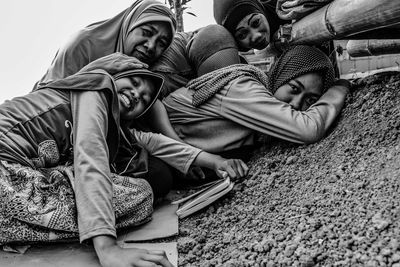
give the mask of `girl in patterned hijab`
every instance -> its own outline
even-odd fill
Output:
[[[175,130],[185,142],[214,153],[239,153],[244,156],[243,150],[244,146],[253,146],[255,133],[259,133],[297,143],[311,143],[321,140],[343,107],[350,83],[344,80],[333,81],[333,65],[324,53],[316,48],[302,45],[291,48],[280,57],[267,75],[257,67],[250,65],[238,64],[215,70],[189,82],[186,87],[178,89],[163,100],[171,122]]]
[[[65,46],[59,49],[49,68],[46,73],[39,82],[35,85],[34,90],[40,86],[49,82],[69,76],[79,71],[82,67],[95,60],[113,53],[118,52],[135,57],[144,63],[151,64],[156,61],[170,44],[175,33],[176,23],[173,14],[167,6],[155,0],[138,0],[130,7],[110,19],[91,24],[81,30],[67,42]]]

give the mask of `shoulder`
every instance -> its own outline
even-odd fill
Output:
[[[254,78],[247,76],[241,76],[239,77],[234,79],[228,83],[225,87],[226,90],[229,95],[235,94],[239,97],[244,96],[259,96],[261,95],[267,97],[273,97],[272,91],[255,78]]]

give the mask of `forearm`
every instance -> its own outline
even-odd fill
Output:
[[[225,160],[225,159],[218,155],[213,154],[203,151],[201,151],[197,156],[193,162],[194,165],[207,168],[214,170],[216,167],[217,163],[222,161]]]
[[[344,103],[347,92],[347,88],[343,86],[334,86],[327,91],[319,100],[306,111],[298,111],[294,109],[287,103],[280,101],[273,96],[271,92],[267,90],[257,82],[250,80],[243,80],[243,82],[233,84],[222,101],[221,110],[221,116],[233,121],[241,125],[259,132],[279,138],[298,143],[310,143],[315,142],[322,138],[327,130],[339,113]]]
[[[145,116],[145,122],[149,124],[150,129],[154,132],[160,133],[173,139],[178,141],[183,142],[180,138],[176,133],[171,124],[166,110],[164,106],[161,101],[157,100],[152,107]]]
[[[201,150],[192,146],[175,140],[166,136],[159,134],[148,132],[143,132],[133,129],[132,132],[136,139],[148,152],[154,156],[159,158],[180,171],[186,173]]]
[[[115,216],[112,204],[113,190],[109,165],[109,158],[106,140],[108,126],[108,111],[106,107],[107,101],[104,96],[97,92],[85,92],[81,93],[73,93],[71,97],[71,104],[74,121],[74,159],[75,181],[75,193],[78,215],[78,223],[80,236],[80,240],[83,241],[98,235],[108,235],[115,236]]]

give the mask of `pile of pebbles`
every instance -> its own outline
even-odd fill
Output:
[[[227,196],[201,211],[181,221],[178,240],[179,266],[358,266],[387,266],[400,267],[400,79],[400,74],[392,72],[374,75],[357,81],[338,120],[325,139],[313,145],[298,145],[265,137],[262,149],[258,150],[248,164],[251,168],[249,176],[236,184],[234,188]]]

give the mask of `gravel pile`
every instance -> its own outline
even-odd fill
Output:
[[[273,139],[274,145],[265,146],[257,152],[249,163],[251,167],[250,175],[236,186],[227,196],[202,211],[181,221],[178,242],[179,266],[387,266],[400,267],[400,80],[400,74],[396,72],[370,76],[357,82],[337,123],[326,138],[316,144],[301,146]]]

